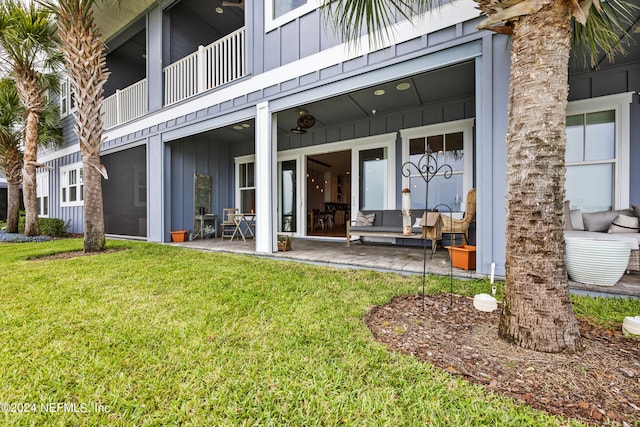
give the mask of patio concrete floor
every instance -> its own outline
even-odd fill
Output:
[[[419,275],[423,273],[423,256],[424,252],[422,248],[388,244],[352,242],[351,246],[347,247],[344,239],[318,239],[296,238],[292,240],[292,250],[284,252],[279,251],[271,254],[256,253],[255,242],[248,238],[246,242],[239,240],[230,240],[214,239],[201,239],[179,243],[166,243],[169,245],[207,251],[224,252],[272,258],[345,268],[361,268],[405,274],[414,274]],[[615,286],[600,286],[588,285],[572,281],[569,282],[571,292],[595,296],[640,297],[640,273],[625,274]],[[436,253],[430,260],[430,249],[427,249],[426,270],[427,274],[448,275],[451,271],[454,277],[464,279],[487,278],[487,275],[451,267],[447,250],[439,247]],[[503,281],[504,277],[495,276],[495,281]]]

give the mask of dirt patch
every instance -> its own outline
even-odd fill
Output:
[[[491,314],[474,309],[472,298],[453,295],[453,305],[448,294],[425,297],[423,311],[423,297],[414,295],[396,297],[389,304],[373,308],[365,319],[376,339],[390,348],[428,362],[455,375],[460,375],[472,383],[485,386],[489,391],[506,395],[539,409],[568,418],[575,418],[593,424],[640,425],[640,340],[623,336],[622,332],[603,329],[580,323],[580,330],[586,345],[585,351],[577,355],[549,354],[526,350],[501,340],[498,336],[499,309]]]
[[[48,260],[65,259],[69,259],[78,257],[100,255],[113,253],[128,249],[126,248],[111,248],[100,252],[96,252],[86,253],[82,251],[76,251],[64,252],[38,257],[30,258],[30,260]]]

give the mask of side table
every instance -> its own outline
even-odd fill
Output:
[[[213,235],[217,238],[217,218],[218,218],[216,214],[196,214],[195,217],[196,231],[194,234],[193,239],[200,238],[204,238],[204,227],[210,223],[213,228]]]

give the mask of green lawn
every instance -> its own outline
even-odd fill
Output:
[[[40,243],[0,244],[0,343],[0,425],[158,425],[236,426],[241,425],[322,425],[387,426],[567,425],[564,421],[491,394],[410,357],[392,353],[374,341],[362,318],[369,307],[387,302],[394,295],[419,291],[422,279],[368,271],[333,269],[297,263],[215,253],[205,253],[148,243],[109,241],[107,246],[128,248],[119,252],[60,260],[33,260],[29,258],[83,247],[81,240],[73,239]],[[455,282],[455,293],[488,292],[487,282]],[[448,280],[431,280],[429,290],[448,289]],[[618,315],[621,323],[625,310],[637,310],[640,305],[623,305]]]

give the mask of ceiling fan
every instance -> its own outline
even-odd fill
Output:
[[[310,115],[306,110],[299,110],[299,117],[297,120],[297,127],[292,129],[291,128],[291,132],[295,134],[306,134],[306,129],[310,128],[315,125],[315,120],[314,116]]]
[[[244,0],[233,0],[231,1],[221,0],[219,6],[215,7],[215,9],[216,13],[220,14],[224,13],[224,11],[223,7],[237,7],[243,10],[244,10]]]
[[[231,6],[238,7],[242,9],[244,9],[244,0],[237,0],[233,1],[222,1],[222,6]]]

